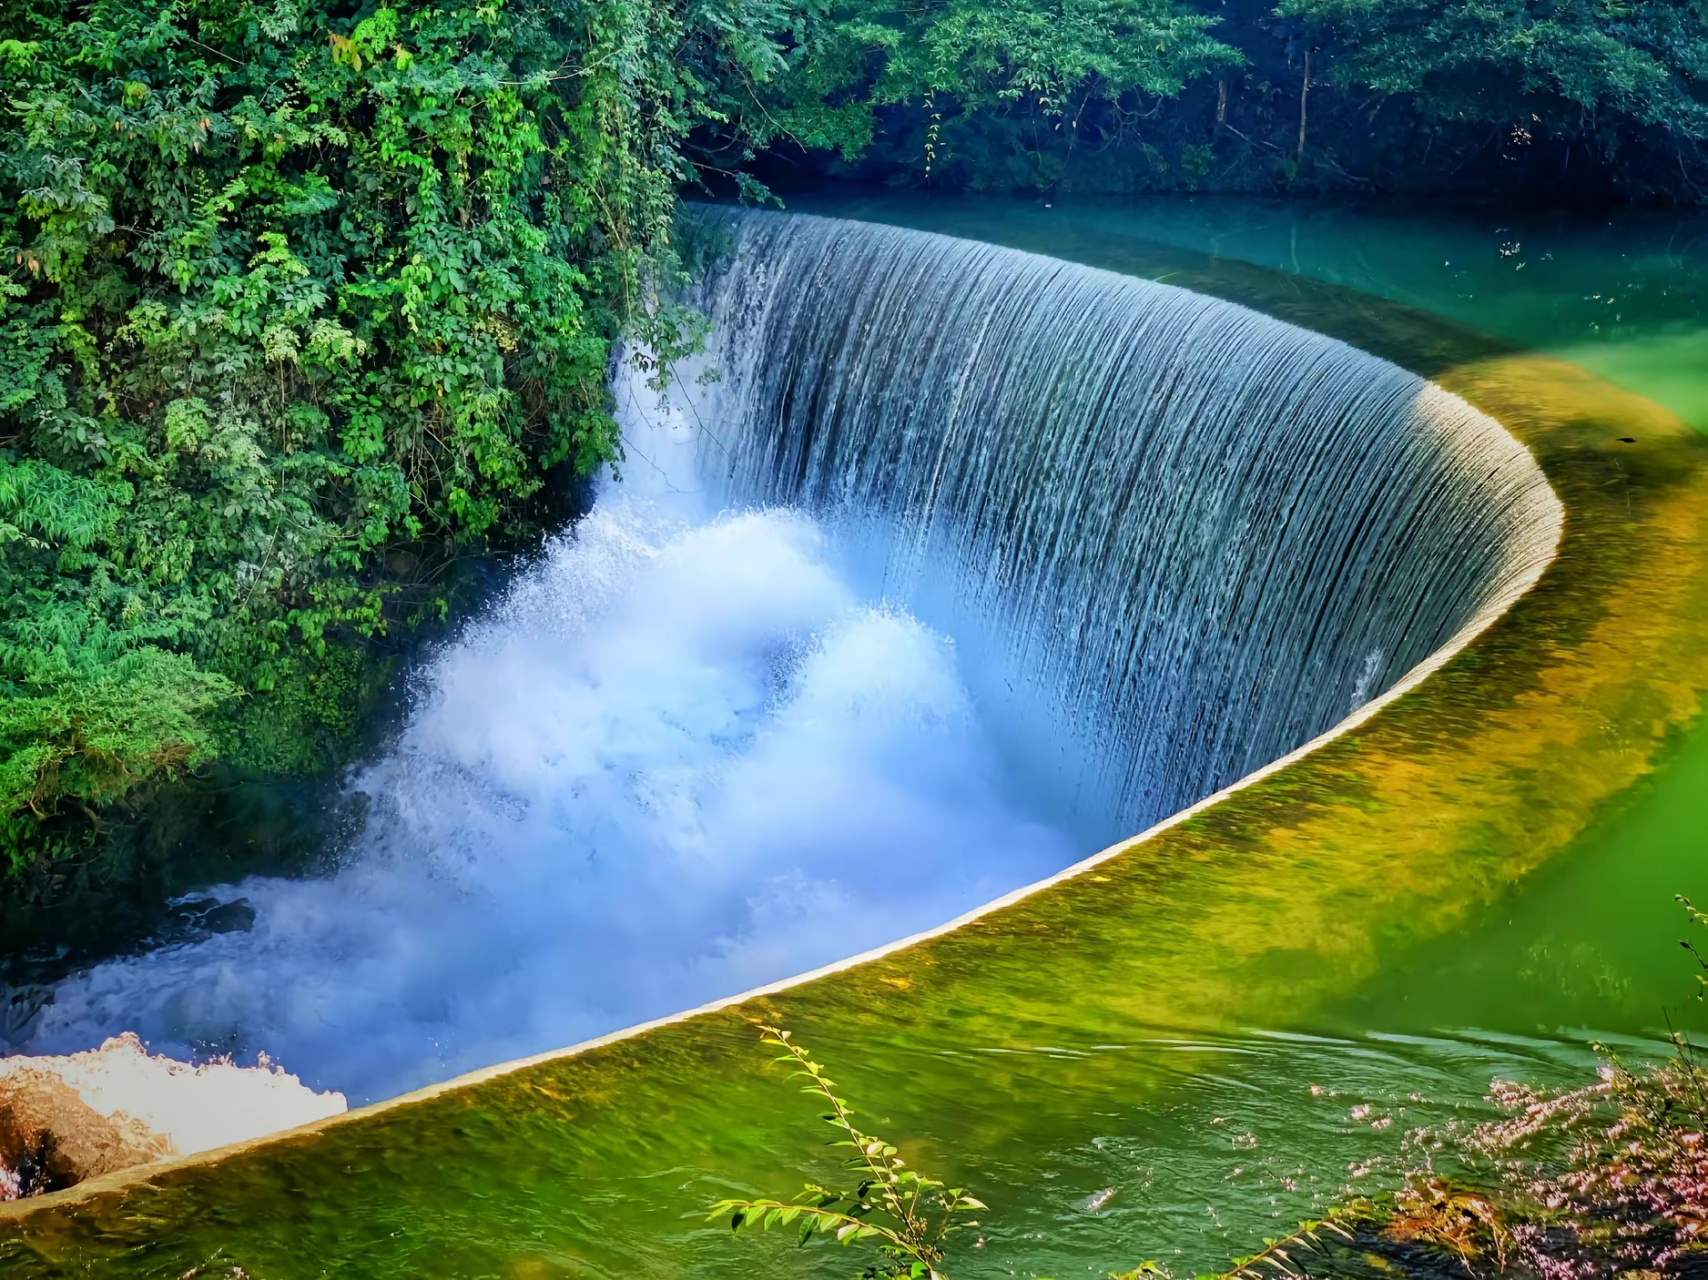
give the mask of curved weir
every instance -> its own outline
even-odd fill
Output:
[[[685,377],[664,421],[638,374],[621,387],[635,458],[627,476],[419,674],[417,701],[395,747],[354,781],[370,799],[367,827],[332,878],[244,882],[253,927],[105,964],[60,984],[17,1046],[35,1054],[70,1054],[127,1031],[174,1057],[267,1053],[313,1088],[365,1102],[729,996],[941,926],[1195,803],[1314,739],[1483,626],[1541,573],[1560,535],[1560,505],[1528,452],[1491,419],[1418,377],[1336,341],[1184,290],[971,242],[822,219],[739,215],[722,266],[704,285],[717,378]]]
[[[1509,588],[1487,581],[1445,648],[1332,732],[1190,812],[943,930],[709,1008],[500,1067],[258,1144],[97,1180],[60,1195],[0,1207],[0,1269],[21,1276],[182,1274],[217,1256],[253,1274],[750,1274],[754,1256],[720,1244],[695,1211],[734,1188],[786,1192],[823,1159],[810,1117],[764,1068],[752,1021],[782,1022],[823,1053],[864,1111],[918,1145],[918,1164],[976,1189],[992,1206],[988,1263],[1056,1275],[1142,1256],[1181,1223],[1188,1264],[1206,1270],[1272,1219],[1305,1217],[1319,1205],[1312,1184],[1227,1183],[1226,1147],[1191,1165],[1203,1118],[1309,1096],[1394,1047],[1290,1035],[1225,1043],[1238,1027],[1311,1032],[1396,952],[1451,935],[1573,842],[1664,757],[1676,735],[1708,706],[1708,450],[1678,418],[1554,359],[1519,352],[1436,318],[1334,287],[1127,242],[1108,249],[1122,270],[1175,277],[1389,354],[1495,417],[1532,451],[1566,510],[1558,553],[1532,589],[1493,622],[1504,592],[1522,587],[1527,543],[1541,562],[1549,535],[1546,499],[1533,543],[1511,526]],[[1285,1103],[1270,1128],[1289,1172],[1300,1135],[1329,1140],[1316,1166],[1337,1181],[1350,1149],[1340,1138],[1347,1102],[1329,1090],[1320,1115]],[[949,615],[966,596],[933,591],[932,566],[856,517],[847,529],[896,588]],[[696,434],[672,413],[630,452],[631,487],[688,488],[704,459],[675,467],[667,442]],[[1133,1180],[1137,1164],[1182,1174],[1177,1192],[1111,1215],[1075,1211],[1077,1197]],[[1208,1199],[1238,1218],[1233,1234],[1200,1232]],[[754,394],[728,359],[729,377],[697,400]],[[737,302],[736,273],[759,265],[737,259],[719,287],[720,308]],[[1204,1110],[1171,1122],[1185,1088],[1202,1085]],[[1470,1090],[1508,1065],[1478,1057]],[[966,527],[938,508],[944,547]],[[831,495],[815,505],[834,522],[849,506]],[[716,494],[733,480],[721,465],[707,470]],[[1258,1060],[1288,1064],[1276,1078]]]
[[[731,220],[732,242],[701,300],[713,320],[712,379],[679,378],[712,440],[700,442],[700,472],[722,502],[794,504],[833,518],[882,574],[883,589],[958,638],[974,679],[1029,766],[1104,841],[1152,824],[1322,733],[1531,586],[1558,544],[1561,507],[1529,453],[1496,422],[1430,383],[1352,347],[1215,298],[1036,255],[912,230],[811,217],[745,214]]]
[[[729,996],[943,925],[1203,799],[1320,736],[1484,625],[1537,578],[1559,540],[1560,506],[1532,457],[1493,420],[1424,380],[1344,344],[1220,300],[1042,257],[908,230],[743,213],[701,299],[714,324],[712,346],[661,404],[635,371],[619,389],[635,457],[627,477],[421,673],[417,701],[397,745],[354,783],[371,798],[367,829],[331,879],[246,881],[253,928],[106,964],[64,982],[28,1028],[30,1052],[64,1055],[130,1030],[173,1056],[267,1052],[312,1087],[367,1101]]]

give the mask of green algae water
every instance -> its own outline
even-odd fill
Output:
[[[1211,1269],[1336,1197],[1376,1188],[1419,1159],[1418,1130],[1479,1116],[1490,1076],[1572,1082],[1593,1065],[1592,1039],[1648,1053],[1667,1020],[1700,1023],[1673,940],[1683,929],[1672,893],[1704,896],[1708,739],[1697,720],[1704,681],[1701,492],[1689,488],[1700,454],[1642,406],[1572,381],[1572,365],[1689,419],[1700,382],[1658,352],[1690,349],[1692,254],[1680,224],[1634,217],[1611,232],[1580,228],[1536,256],[1508,219],[1408,219],[1344,210],[1295,211],[1304,234],[1273,206],[1218,201],[1213,218],[1191,201],[1059,209],[996,201],[901,208],[868,199],[833,211],[921,226],[1212,289],[1383,354],[1477,397],[1539,453],[1568,507],[1568,538],[1559,573],[1472,653],[1356,734],[1130,854],[975,927],[752,1007],[797,1028],[876,1127],[924,1167],[972,1187],[991,1207],[984,1229],[953,1257],[950,1275],[1098,1275],[1155,1256],[1180,1271]],[[239,1265],[250,1275],[638,1276],[844,1273],[848,1255],[798,1254],[779,1241],[731,1240],[697,1211],[723,1194],[785,1194],[826,1167],[812,1107],[771,1071],[741,1010],[163,1178],[145,1190],[69,1204],[0,1230],[0,1267],[20,1275],[167,1275]],[[1484,274],[1433,284],[1427,261],[1440,259]],[[1610,333],[1596,293],[1622,298]],[[1625,432],[1661,441],[1619,453]],[[1523,304],[1499,283],[1523,279]]]
[[[1204,196],[1146,202],[943,200],[926,206],[875,195],[830,206],[861,216],[972,236],[1002,234],[1037,251],[1106,261],[1130,246],[1167,245],[1348,288],[1458,321],[1526,349],[1547,352],[1671,411],[1708,434],[1708,214],[1643,210],[1544,213],[1465,206],[1415,216],[1394,210]],[[1618,797],[1570,850],[1510,892],[1474,925],[1393,962],[1330,1021],[1337,1032],[1381,1028],[1406,1033],[1470,1026],[1514,1035],[1656,1036],[1671,1018],[1700,1024],[1689,975],[1672,943],[1685,922],[1674,895],[1708,899],[1708,722],[1678,732],[1654,774]]]

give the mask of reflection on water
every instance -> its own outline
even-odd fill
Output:
[[[1171,1080],[1144,1100],[1102,1108],[1099,1128],[1074,1144],[1043,1151],[1028,1146],[982,1154],[977,1162],[955,1170],[1001,1202],[986,1245],[995,1259],[1007,1256],[1017,1274],[1095,1274],[1158,1257],[1178,1275],[1222,1269],[1230,1256],[1251,1252],[1261,1235],[1277,1235],[1335,1203],[1393,1188],[1405,1172],[1449,1161],[1440,1138],[1496,1114],[1467,1083],[1502,1078],[1575,1084],[1593,1070],[1594,1054],[1584,1041],[1475,1032],[1339,1037],[1256,1031],[1222,1038],[1156,1036],[1126,1045],[1032,1049],[1043,1075],[1070,1054],[1125,1056],[1135,1077],[1155,1071]],[[955,1053],[976,1080],[979,1049]],[[1625,1042],[1619,1047],[1637,1055],[1657,1049],[1653,1042]]]
[[[1335,1203],[1392,1189],[1409,1170],[1455,1168],[1447,1137],[1499,1114],[1481,1095],[1492,1078],[1581,1084],[1594,1069],[1596,1054],[1584,1040],[1465,1031],[1423,1035],[1326,1036],[1260,1031],[1209,1037],[1135,1027],[1125,1043],[1088,1043],[1068,1032],[1032,1043],[909,1046],[899,1038],[881,1048],[881,1060],[828,1032],[808,1043],[859,1108],[870,1080],[884,1074],[924,1081],[937,1102],[928,1110],[864,1112],[866,1125],[896,1144],[914,1167],[972,1189],[988,1206],[973,1248],[964,1240],[952,1257],[951,1275],[1097,1276],[1157,1258],[1179,1277],[1214,1271]],[[802,1254],[788,1240],[729,1240],[715,1227],[689,1242],[660,1218],[610,1254],[582,1244],[581,1259],[592,1267],[636,1259],[635,1241],[657,1234],[641,1273],[728,1277],[751,1274],[846,1276],[845,1255]],[[788,1195],[804,1180],[834,1177],[834,1153],[814,1151],[822,1127],[809,1100],[798,1099],[779,1068],[768,1077],[772,1105],[801,1138],[794,1163],[746,1161],[735,1147],[714,1172],[694,1172],[674,1199],[688,1206],[735,1194]],[[602,1206],[629,1221],[657,1184],[651,1178],[618,1180],[597,1190]],[[1660,1050],[1652,1040],[1616,1042],[1632,1058]],[[764,1076],[766,1057],[754,1043],[755,1074]],[[1013,1114],[1014,1097],[1023,1097],[1027,1115]]]

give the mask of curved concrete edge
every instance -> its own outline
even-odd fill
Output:
[[[0,1221],[15,1220],[127,1187],[140,1187],[178,1171],[213,1164],[268,1145],[310,1137],[340,1126],[369,1119],[543,1064],[564,1060],[801,986],[881,959],[957,930],[1086,873],[1217,806],[1238,793],[1280,773],[1337,739],[1360,728],[1418,687],[1462,653],[1535,587],[1557,556],[1564,529],[1565,507],[1531,451],[1498,421],[1427,379],[1430,394],[1453,402],[1460,429],[1497,430],[1527,458],[1536,478],[1531,490],[1532,519],[1510,548],[1504,584],[1456,634],[1385,691],[1315,738],[1133,836],[1124,839],[1049,876],[1016,889],[940,925],[814,969],[564,1047],[495,1064],[402,1095],[289,1129],[187,1156],[127,1168],[48,1195],[0,1203]]]

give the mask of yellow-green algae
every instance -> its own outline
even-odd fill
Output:
[[[696,1208],[732,1188],[786,1192],[816,1157],[811,1119],[759,1064],[751,1021],[781,1020],[840,1067],[835,1074],[885,1130],[918,1137],[907,1149],[952,1176],[971,1160],[1023,1170],[1032,1153],[1101,1132],[1101,1115],[1211,1057],[1118,1052],[1163,1028],[1212,1034],[1248,1025],[1297,1025],[1377,972],[1386,956],[1456,929],[1564,847],[1648,770],[1703,707],[1708,677],[1708,449],[1677,417],[1558,360],[1505,348],[1450,322],[1326,285],[1167,248],[1019,244],[1216,293],[1346,340],[1423,373],[1490,413],[1532,449],[1567,509],[1561,551],[1536,588],[1447,666],[1358,729],[1085,873],[951,932],[766,998],[232,1153],[0,1209],[0,1274],[214,1276],[240,1265],[249,1276],[514,1276],[735,1274],[756,1259],[697,1222]]]

